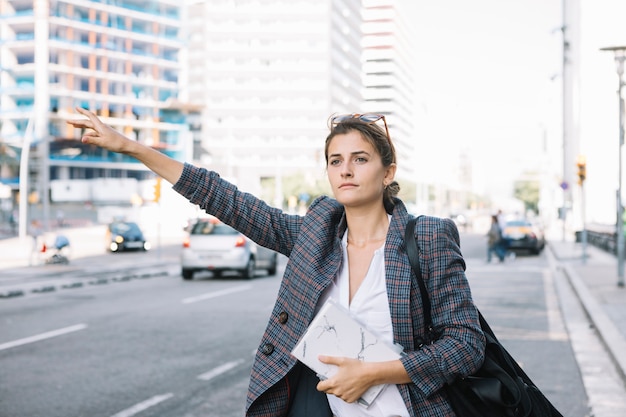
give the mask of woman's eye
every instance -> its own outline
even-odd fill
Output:
[[[367,161],[367,159],[363,157],[357,157],[356,159],[355,157],[355,162],[362,163],[368,162]]]
[[[329,161],[329,165],[338,165],[340,162],[340,160],[337,159]]]

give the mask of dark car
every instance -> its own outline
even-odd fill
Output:
[[[257,269],[265,269],[271,276],[277,272],[277,253],[257,244],[236,230],[214,218],[199,219],[189,227],[189,234],[183,242],[183,249],[181,253],[181,274],[184,280],[191,280],[195,271],[211,271],[214,276],[220,276],[223,271],[236,271],[246,278],[253,278]]]
[[[107,229],[107,247],[110,252],[117,252],[131,250],[139,250],[146,251],[150,249],[150,244],[146,239],[143,233],[139,227],[135,222],[123,221],[117,221],[110,223]]]
[[[514,251],[521,250],[525,250],[535,254],[541,253],[545,246],[545,239],[543,229],[537,224],[527,219],[519,219],[515,220],[510,220],[505,223],[502,232],[502,236],[508,249]]]

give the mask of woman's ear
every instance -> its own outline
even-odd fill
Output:
[[[393,163],[386,167],[386,168],[384,180],[385,187],[391,183],[394,180],[397,167],[395,163]]]

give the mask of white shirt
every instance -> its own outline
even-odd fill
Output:
[[[325,300],[331,297],[349,310],[356,317],[368,325],[371,330],[389,344],[393,344],[393,331],[387,293],[385,276],[384,245],[375,251],[367,273],[361,285],[350,303],[349,275],[347,245],[347,230],[342,239],[343,259],[342,266],[335,281],[326,291],[318,305],[322,305]],[[409,413],[396,385],[390,383],[379,395],[373,403],[367,408],[357,403],[347,403],[333,395],[327,395],[332,412],[337,417],[409,417]]]

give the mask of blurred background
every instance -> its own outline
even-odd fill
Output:
[[[278,207],[301,213],[315,197],[327,193],[323,149],[330,114],[371,112],[384,114],[399,155],[401,196],[413,212],[454,218],[458,224],[478,232],[487,231],[490,215],[497,212],[536,219],[553,239],[571,239],[583,228],[613,227],[619,223],[621,188],[620,102],[621,81],[615,66],[622,50],[600,50],[626,45],[626,3],[618,0],[436,0],[209,0],[205,1],[153,0],[0,0],[0,235],[24,237],[32,220],[38,220],[45,229],[107,223],[120,218],[138,222],[145,229],[175,236],[198,211],[131,158],[81,144],[81,132],[68,126],[65,120],[76,117],[75,107],[88,107],[125,134],[172,157],[217,170],[224,177]]]

